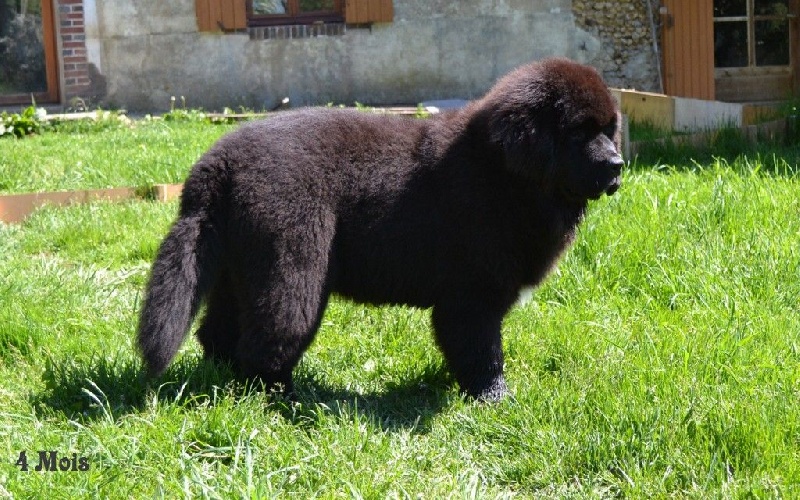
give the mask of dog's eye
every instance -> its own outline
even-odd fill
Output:
[[[590,137],[593,132],[589,126],[583,125],[584,126],[575,127],[571,132],[571,137],[573,141],[579,142],[584,141]]]

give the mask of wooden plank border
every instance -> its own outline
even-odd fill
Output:
[[[62,206],[89,202],[94,200],[105,199],[116,201],[138,197],[134,188],[115,188],[113,189],[85,190],[79,191],[51,192],[13,194],[0,196],[0,220],[4,222],[20,222],[35,210],[45,205]]]
[[[741,131],[743,139],[753,144],[766,140],[776,140],[790,136],[789,128],[791,127],[789,119],[785,118],[775,120],[752,125],[744,125],[740,127],[734,127]],[[652,141],[638,141],[630,142],[628,146],[629,154],[626,159],[631,158],[630,154],[634,156],[647,144],[658,143],[663,144],[670,142],[676,145],[689,145],[695,147],[700,147],[705,144],[709,144],[717,134],[719,129],[710,129],[710,130],[684,135],[676,135],[671,137],[656,139]]]
[[[183,189],[183,184],[155,184],[152,193],[154,199],[161,202],[166,202],[171,201],[180,197]]]
[[[156,184],[149,191],[130,187],[71,191],[28,193],[0,195],[0,222],[9,223],[20,223],[37,209],[46,205],[59,207],[77,204],[83,204],[99,200],[107,200],[117,202],[126,200],[151,198],[161,202],[171,201],[179,197],[182,191],[183,184]]]

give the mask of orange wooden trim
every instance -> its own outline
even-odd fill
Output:
[[[21,221],[35,210],[45,205],[64,206],[74,204],[87,203],[91,201],[105,199],[116,201],[135,198],[138,196],[135,188],[113,188],[109,189],[86,190],[63,192],[51,192],[16,194],[4,195],[0,196],[0,221],[8,223]]]
[[[376,22],[392,22],[393,20],[394,9],[393,8],[393,0],[381,0],[381,18]]]
[[[210,12],[209,0],[195,0],[196,18],[197,18],[198,30],[202,32],[215,30],[216,28],[211,21]]]
[[[166,202],[179,198],[181,196],[183,188],[183,184],[157,184],[153,186],[154,198],[159,201]]]
[[[209,25],[210,23],[209,31],[221,31],[222,9],[221,0],[208,0],[209,14]]]
[[[357,12],[356,10],[357,0],[345,0],[345,22],[349,24],[357,24]]]
[[[360,22],[364,23],[366,22],[370,22],[371,19],[370,12],[372,0],[359,0],[357,8],[358,12],[357,16]]]
[[[662,16],[663,62],[665,85],[665,92],[670,95],[713,100],[715,96],[714,68],[713,9],[712,0],[664,0],[663,4],[667,14]]]
[[[41,0],[42,27],[43,31],[43,41],[45,56],[47,93],[47,101],[52,102],[58,102],[59,98],[58,61],[58,51],[55,34],[56,33],[53,6],[53,0]]]
[[[246,15],[244,15],[245,5],[244,0],[222,0],[222,22],[223,28],[227,31],[234,31],[243,29],[247,27]]]
[[[121,201],[146,197],[147,193],[135,188],[126,187],[122,188],[97,189],[72,191],[28,193],[0,195],[0,222],[11,223],[21,222],[38,208],[47,205],[59,207],[77,204],[83,204],[98,200]],[[167,202],[180,198],[183,188],[183,184],[155,184],[151,192],[155,200],[162,202]]]
[[[769,121],[773,121],[777,119],[780,114],[780,109],[775,106],[763,105],[743,104],[742,123],[743,126],[756,125]]]
[[[245,0],[195,0],[196,15],[198,22],[198,30],[202,32],[235,31],[247,28],[247,17]]]
[[[205,3],[204,0],[195,0],[195,13],[198,31],[205,31],[205,24],[204,20],[205,16],[204,7]]]
[[[236,22],[235,18],[234,7],[235,2],[230,0],[220,0],[220,9],[221,13],[220,22],[220,27],[224,30],[230,30],[235,29]]]
[[[715,100],[714,51],[714,34],[713,11],[713,0],[706,0],[699,5],[701,11],[700,16],[703,20],[698,29],[705,35],[700,38],[703,42],[699,49],[701,53],[700,62],[701,75],[697,91],[702,99],[711,100]]]
[[[349,24],[361,24],[379,22],[391,22],[393,19],[393,4],[392,0],[345,0],[345,22]]]
[[[234,29],[238,30],[247,28],[247,19],[246,4],[245,0],[233,0],[234,22]]]

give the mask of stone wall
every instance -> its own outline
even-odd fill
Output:
[[[596,58],[588,62],[601,69],[606,80],[614,87],[660,92],[661,86],[658,68],[659,60],[654,51],[653,36],[653,29],[658,30],[658,9],[660,4],[659,0],[627,0],[605,1],[573,0],[572,8],[577,28],[583,30],[599,40],[600,49]],[[647,1],[651,1],[651,9],[648,13]],[[654,17],[651,23],[650,14]]]
[[[89,58],[107,80],[107,93],[102,103],[105,107],[123,107],[132,111],[160,111],[168,108],[171,96],[185,96],[187,105],[212,110],[227,106],[269,109],[288,96],[294,106],[325,103],[414,104],[424,100],[452,98],[473,98],[485,92],[498,77],[515,67],[535,59],[558,55],[585,61],[596,58],[599,47],[591,42],[580,48],[570,0],[462,0],[456,3],[442,0],[394,0],[394,21],[367,27],[349,27],[338,35],[293,39],[254,39],[247,33],[198,33],[194,0],[138,0],[132,3],[115,0],[83,0],[87,15],[86,38]]]
[[[486,91],[498,77],[520,64],[550,56],[564,56],[598,67],[612,86],[658,91],[658,79],[645,0],[623,0],[612,2],[573,0],[394,0],[394,22],[365,27],[347,26],[319,36],[297,38],[271,37],[269,30],[253,30],[249,33],[199,33],[193,0],[138,0],[124,3],[117,0],[60,0],[62,16],[83,12],[85,24],[85,64],[76,60],[87,76],[69,82],[84,84],[92,105],[146,112],[168,110],[171,96],[184,96],[188,106],[214,110],[234,108],[269,109],[288,96],[294,106],[325,103],[414,104],[424,100],[477,97]]]

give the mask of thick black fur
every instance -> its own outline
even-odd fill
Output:
[[[500,324],[522,288],[540,283],[573,239],[589,200],[615,192],[620,183],[618,109],[596,70],[558,58],[521,67],[500,80],[484,97],[459,110],[423,120],[332,109],[304,109],[247,125],[221,139],[194,166],[184,186],[179,217],[162,244],[153,267],[139,327],[139,345],[150,374],[161,374],[175,355],[202,301],[208,306],[197,335],[207,356],[230,362],[243,375],[291,390],[292,370],[316,333],[331,292],[370,304],[405,304],[432,309],[432,327],[449,367],[464,392],[479,399],[494,400],[506,394]]]

